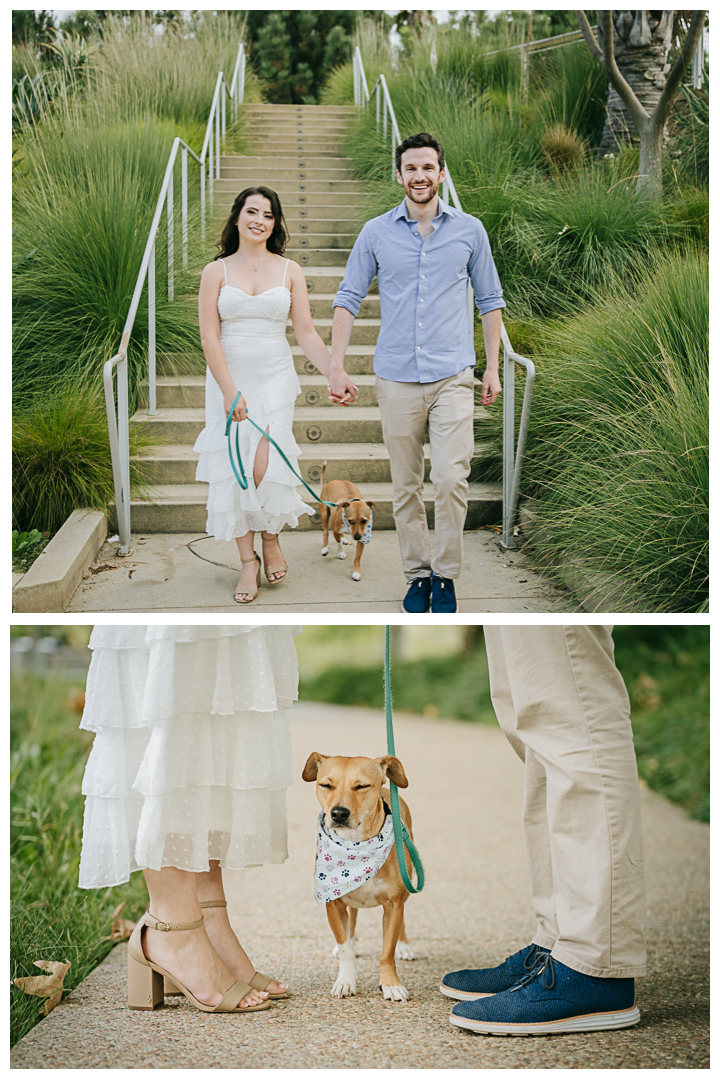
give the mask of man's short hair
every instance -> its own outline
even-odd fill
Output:
[[[439,169],[441,172],[445,165],[444,154],[443,148],[439,141],[432,135],[426,132],[422,132],[406,138],[397,148],[395,153],[396,167],[397,171],[401,173],[401,162],[402,154],[408,150],[427,147],[436,150],[438,157]]]

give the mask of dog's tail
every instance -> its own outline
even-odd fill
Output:
[[[325,475],[326,471],[327,461],[324,461],[322,466],[321,473],[321,482],[324,487],[325,481]]]

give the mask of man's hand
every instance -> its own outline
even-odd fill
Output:
[[[345,371],[341,368],[340,370],[331,372],[328,388],[328,396],[333,403],[347,406],[357,399],[358,393],[357,388]]]
[[[497,371],[486,369],[482,378],[481,406],[487,406],[493,404],[502,391],[499,375]]]

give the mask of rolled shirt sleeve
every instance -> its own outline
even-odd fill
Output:
[[[332,306],[345,308],[357,317],[360,307],[377,272],[378,266],[371,235],[370,221],[362,229],[352,249],[347,262],[345,274]]]
[[[499,277],[493,258],[486,230],[480,221],[473,219],[477,225],[477,234],[473,252],[468,263],[468,272],[475,295],[475,303],[481,316],[490,311],[506,307]]]

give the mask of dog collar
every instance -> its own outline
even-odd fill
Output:
[[[384,864],[394,845],[394,835],[391,812],[383,799],[386,815],[382,828],[376,836],[364,841],[346,841],[327,829],[324,811],[318,815],[317,844],[314,883],[315,887],[315,898],[318,904],[326,904],[357,888],[375,875]]]
[[[371,541],[372,535],[373,512],[371,507],[370,518],[365,528],[363,536],[360,541],[360,543],[367,544]],[[342,509],[342,521],[344,526],[348,529],[351,529],[347,521],[344,506]],[[356,501],[363,501],[358,499],[353,499],[349,502]]]

